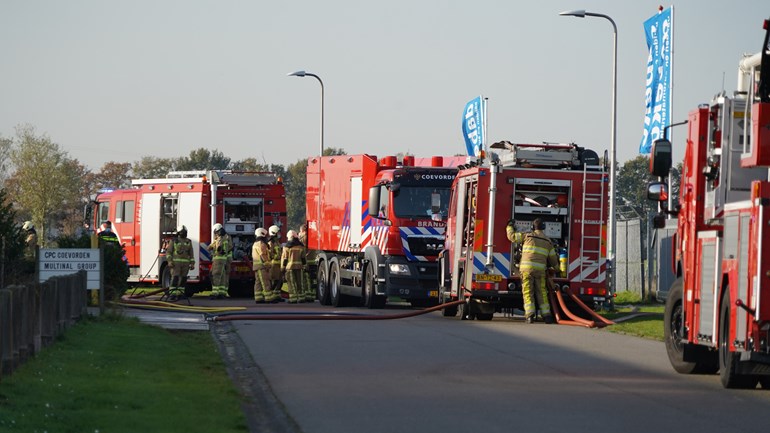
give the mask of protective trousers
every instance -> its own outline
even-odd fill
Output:
[[[304,301],[304,297],[302,294],[302,289],[303,285],[302,280],[302,269],[287,269],[286,273],[289,295],[289,303],[296,303]]]
[[[227,296],[228,292],[229,279],[228,264],[228,258],[225,256],[214,256],[212,264],[211,271],[212,295],[217,296]]]
[[[302,273],[302,288],[301,292],[306,302],[314,302],[316,297],[315,294],[315,289],[312,285],[309,271],[303,268]]]
[[[550,314],[550,307],[546,290],[545,279],[545,272],[540,270],[535,270],[527,268],[521,268],[522,289],[524,302],[525,316],[534,318],[536,311],[536,302],[539,307],[541,316],[545,317]]]
[[[270,277],[270,270],[265,267],[254,270],[255,274],[254,297],[256,302],[271,302],[277,299],[273,292]]]
[[[169,295],[174,296],[181,296],[185,295],[185,287],[190,265],[189,261],[178,261],[174,260],[171,264],[171,280],[169,290]]]

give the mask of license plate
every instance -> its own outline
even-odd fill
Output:
[[[438,295],[438,291],[429,291],[429,297],[436,297],[437,299]]]
[[[250,272],[251,270],[251,268],[247,266],[236,266],[235,269],[236,272]]]
[[[502,275],[498,274],[476,274],[474,279],[478,282],[501,282],[502,280]]]

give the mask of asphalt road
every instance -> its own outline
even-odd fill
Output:
[[[248,386],[258,403],[247,409],[262,431],[299,431],[307,433],[480,432],[669,432],[766,432],[770,425],[770,390],[724,390],[716,376],[677,375],[668,363],[663,343],[599,330],[539,323],[527,325],[518,318],[495,317],[492,322],[462,321],[432,313],[406,319],[367,321],[299,320],[243,320],[214,324],[214,333],[223,337],[240,375],[239,381]],[[333,312],[368,314],[368,309],[348,308],[336,310],[316,304],[291,307],[285,304],[261,307],[257,312]],[[403,309],[373,310],[377,314],[404,313]]]

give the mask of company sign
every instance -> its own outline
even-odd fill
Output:
[[[39,282],[43,282],[54,276],[58,276],[72,274],[82,270],[87,271],[87,288],[90,290],[97,290],[100,286],[100,249],[67,249],[40,249],[39,254]]]

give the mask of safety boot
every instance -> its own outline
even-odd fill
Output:
[[[544,322],[547,324],[554,324],[554,320],[552,315],[550,314],[548,314],[543,316]]]
[[[535,316],[533,315],[527,315],[525,319],[525,323],[530,324],[534,323],[535,319]]]

